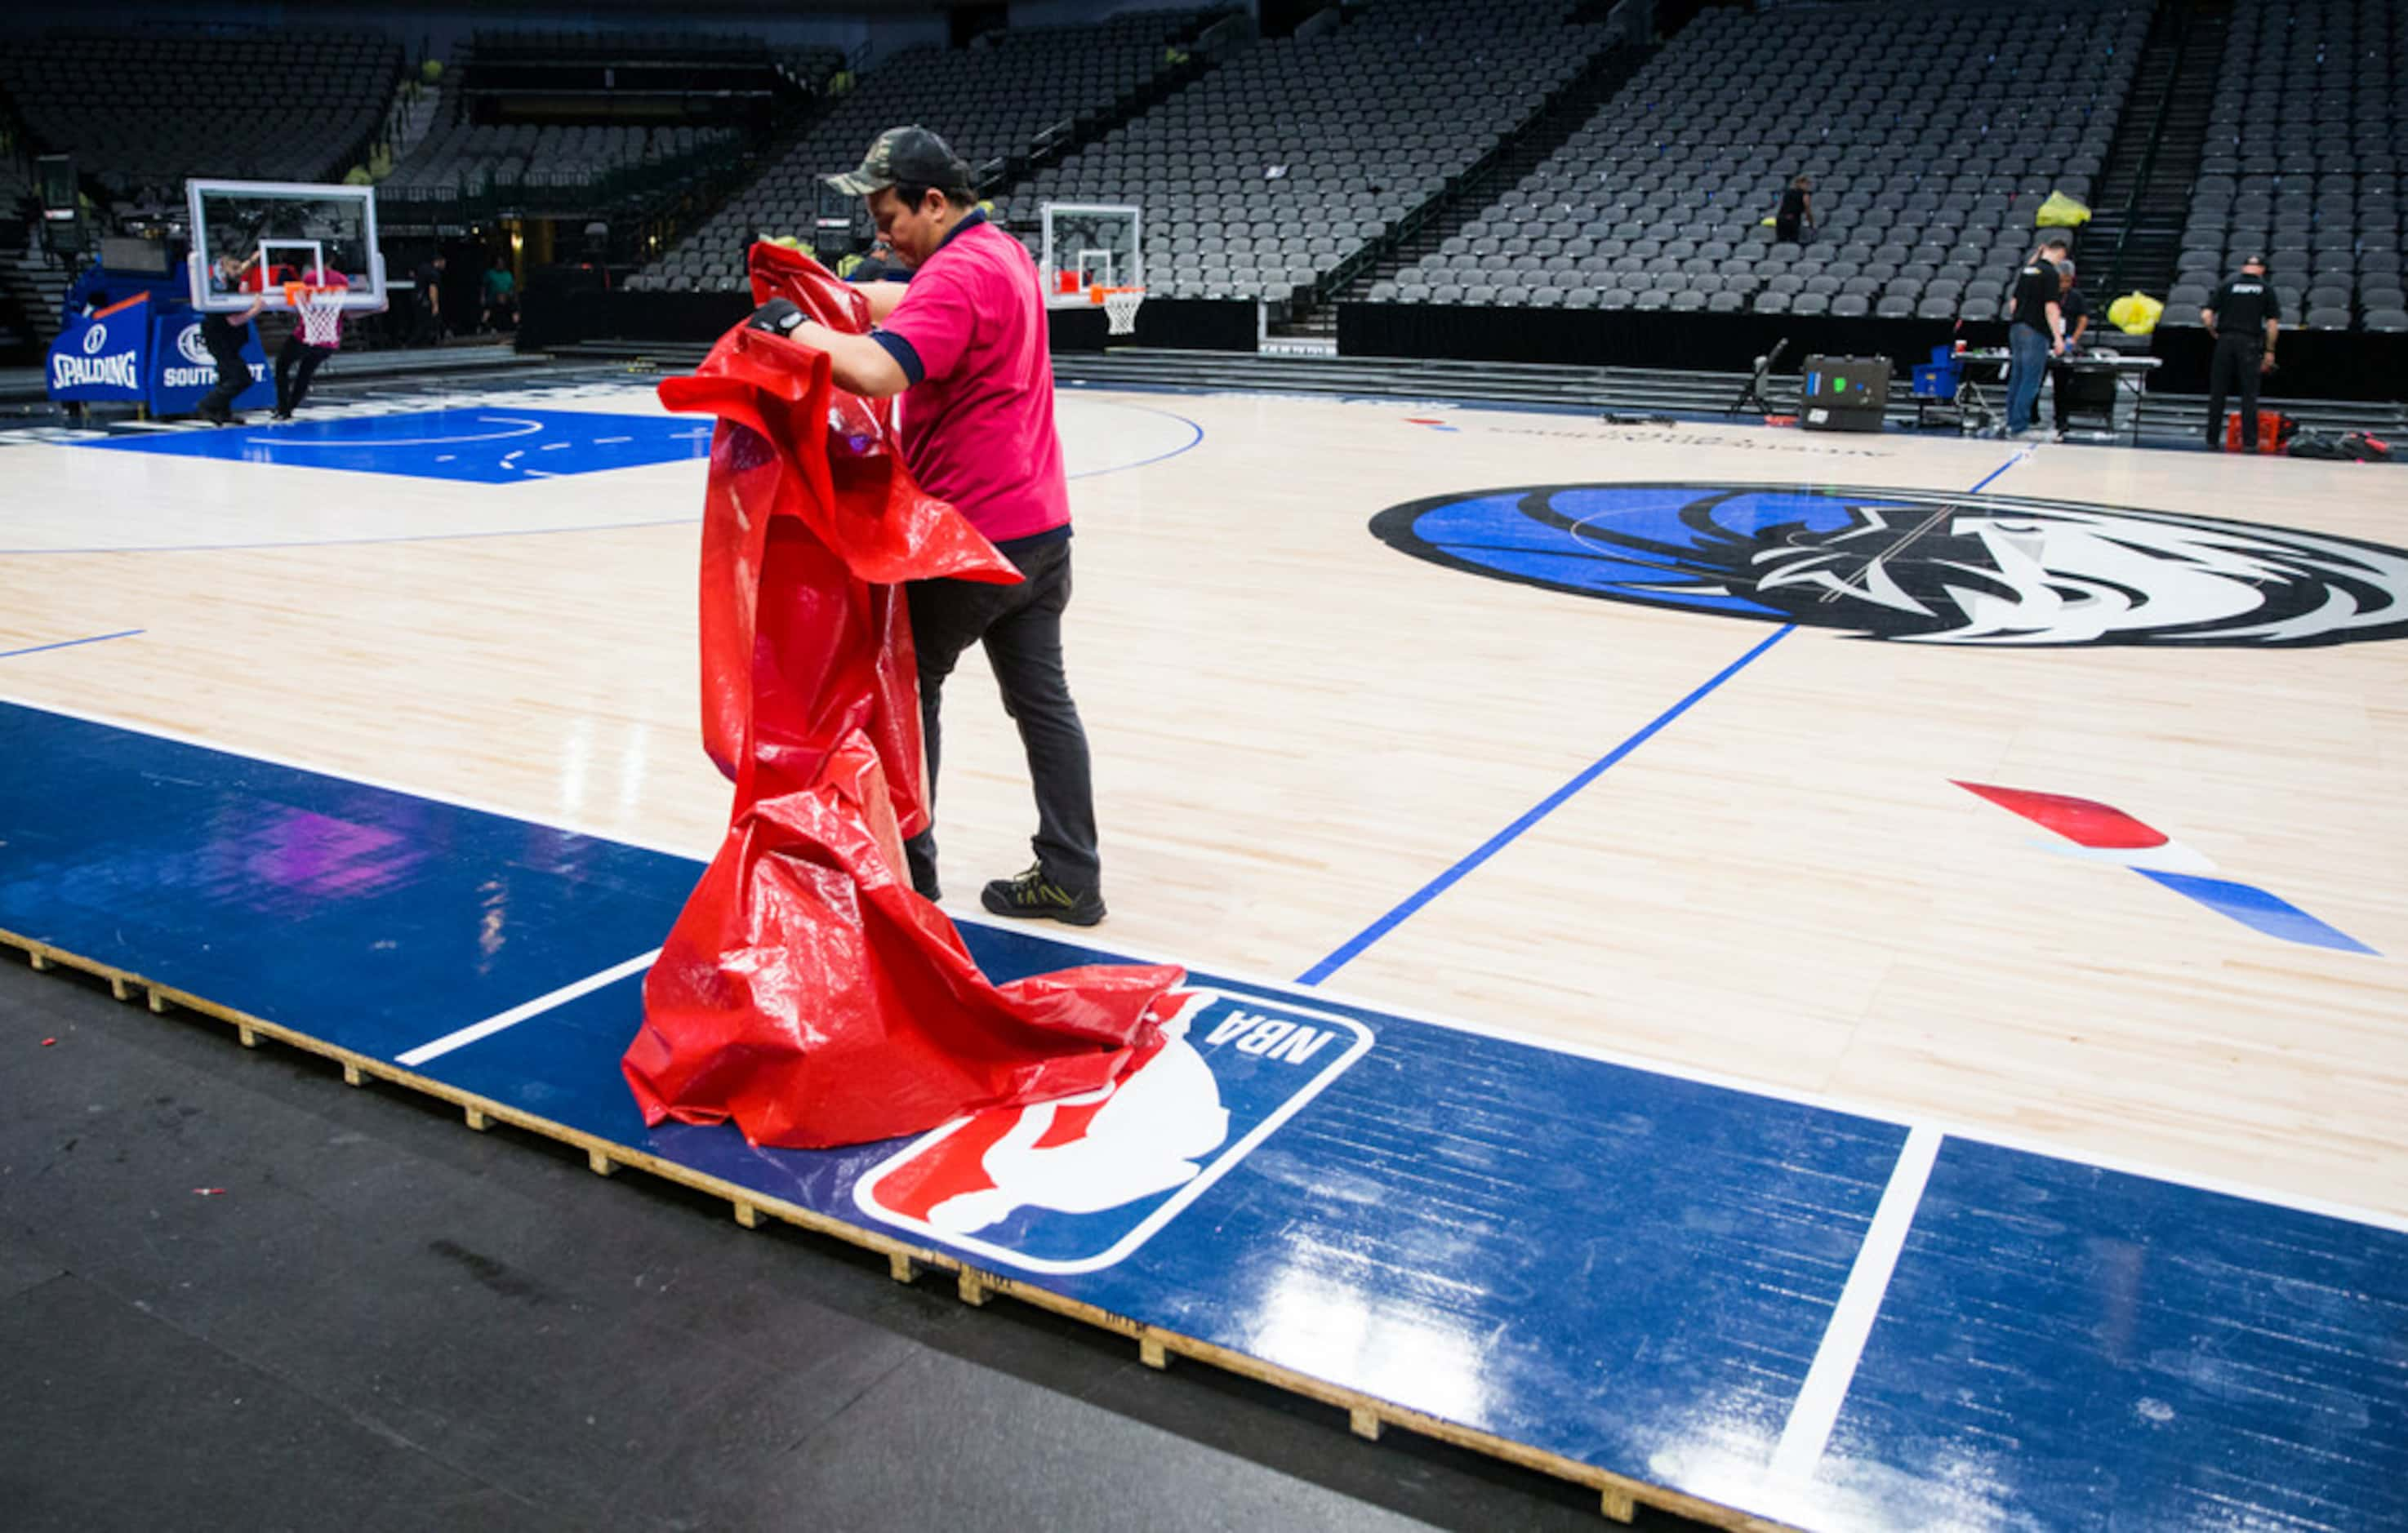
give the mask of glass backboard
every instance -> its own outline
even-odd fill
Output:
[[[1143,286],[1141,208],[1134,205],[1099,205],[1048,202],[1041,206],[1040,275],[1047,302],[1054,305],[1091,303],[1090,288]]]
[[[212,311],[239,310],[263,293],[270,308],[287,308],[282,285],[291,280],[330,287],[323,274],[337,271],[348,285],[343,307],[362,309],[381,308],[386,303],[384,266],[379,251],[374,190],[366,186],[193,179],[187,183],[192,245],[188,265],[189,294],[195,308]]]

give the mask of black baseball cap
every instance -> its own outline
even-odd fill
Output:
[[[909,125],[888,129],[875,139],[860,166],[853,171],[823,176],[824,182],[840,193],[864,195],[900,184],[929,186],[950,191],[969,189],[969,170],[939,135],[923,127]]]
[[[2268,265],[2267,258],[2261,254],[2246,254],[2241,258],[2240,265],[2257,265],[2262,266]]]

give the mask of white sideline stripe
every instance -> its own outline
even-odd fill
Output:
[[[1773,1455],[1770,1470],[1774,1481],[1802,1483],[1813,1477],[1853,1380],[1944,1136],[1927,1125],[1911,1128]]]
[[[657,948],[610,968],[595,973],[515,1008],[432,1040],[396,1056],[396,1063],[413,1067],[507,1029],[525,1020],[648,968],[662,952]]]

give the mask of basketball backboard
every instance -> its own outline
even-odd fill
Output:
[[[342,303],[351,309],[381,308],[386,303],[384,265],[379,251],[374,191],[368,186],[193,179],[187,183],[192,243],[187,273],[192,303],[200,309],[220,312],[242,309],[264,292],[269,308],[288,308],[282,285],[286,280],[317,283],[326,271],[339,272],[349,284]],[[239,268],[230,273],[221,267],[222,260]]]
[[[1142,211],[1139,206],[1048,203],[1041,206],[1040,277],[1048,304],[1090,304],[1089,288],[1139,287],[1144,284],[1142,254]]]

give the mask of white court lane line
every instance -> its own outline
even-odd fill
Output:
[[[648,968],[662,952],[657,948],[609,968],[587,977],[506,1011],[438,1038],[395,1056],[396,1063],[413,1067],[507,1029],[522,1022]]]
[[[1927,1125],[1911,1128],[1772,1457],[1770,1470],[1774,1483],[1802,1484],[1814,1475],[1853,1380],[1944,1136]]]

